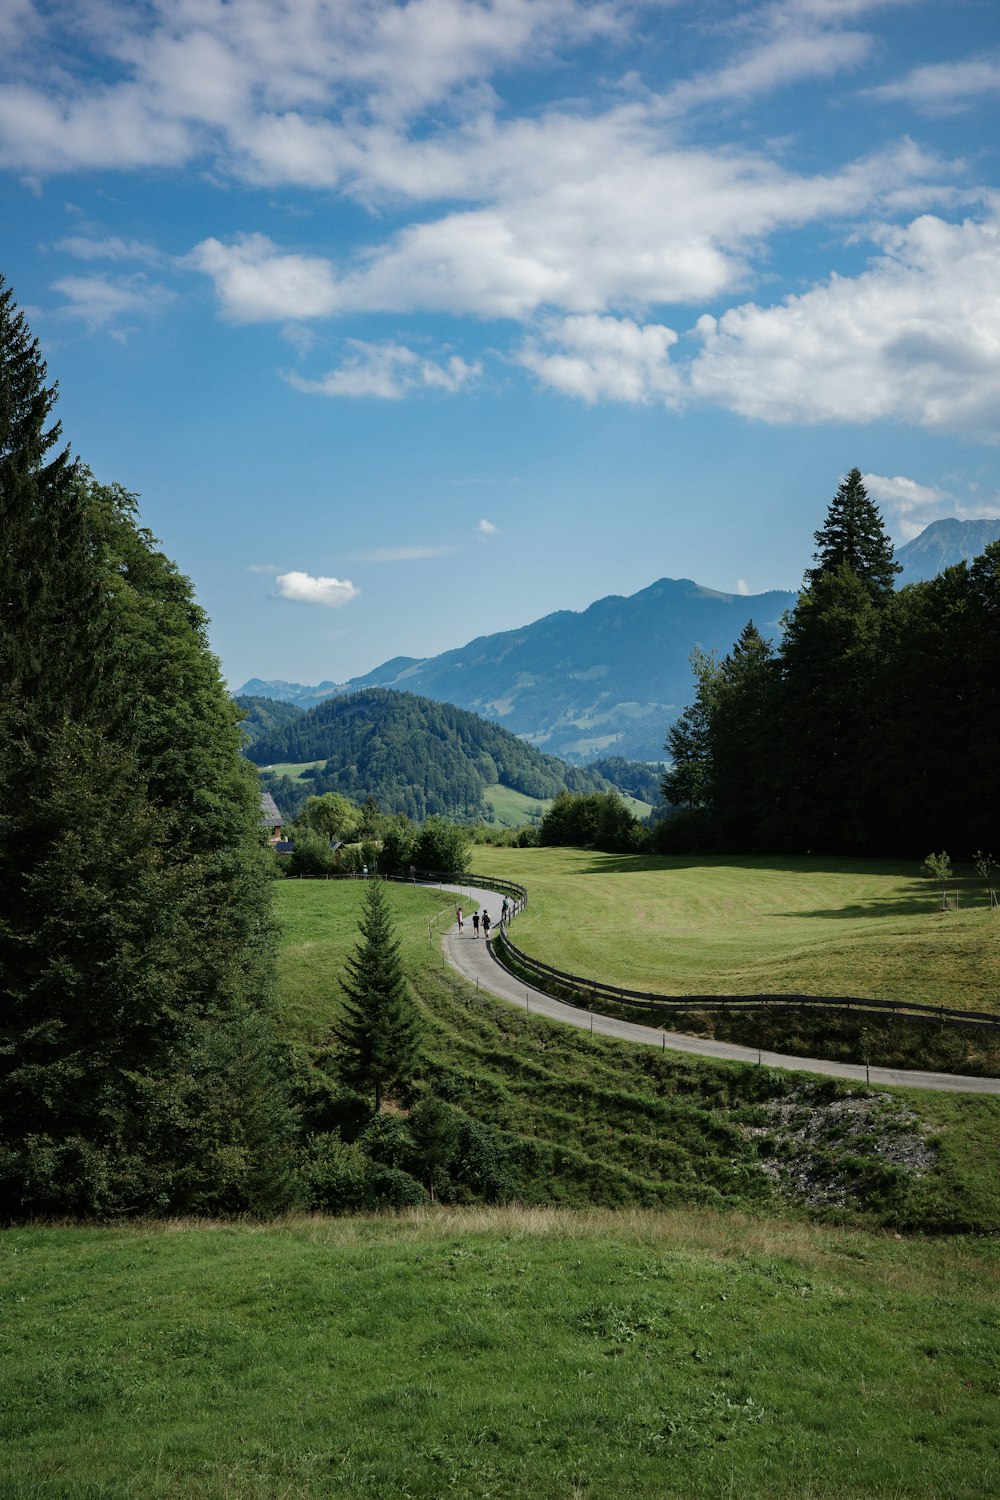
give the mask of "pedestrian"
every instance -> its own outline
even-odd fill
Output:
[[[501,912],[501,922],[502,924],[507,922],[509,915],[509,901],[505,894],[503,898]]]
[[[463,914],[461,906],[456,906],[456,912],[457,924],[460,935],[463,928]]]
[[[473,920],[474,934],[477,939],[479,937],[480,919],[478,910],[473,913],[472,922]]]
[[[491,921],[488,911],[484,910],[482,914],[482,924],[485,937],[488,941]]]

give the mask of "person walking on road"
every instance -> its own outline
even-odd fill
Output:
[[[510,904],[506,895],[503,898],[501,910],[501,924],[504,924],[508,921],[510,912]]]
[[[463,914],[461,906],[456,906],[456,916],[459,933],[461,934],[463,929]]]
[[[484,937],[488,940],[490,931],[491,921],[488,911],[484,910],[482,914],[482,922]]]
[[[475,911],[472,918],[474,930],[474,935],[477,939],[479,937],[480,919],[479,912]]]

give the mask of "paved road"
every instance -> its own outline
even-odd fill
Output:
[[[940,1090],[1000,1094],[1000,1079],[855,1065],[763,1051],[731,1043],[688,1036],[581,1010],[532,988],[509,973],[492,954],[493,943],[474,936],[469,914],[474,902],[498,921],[502,897],[495,892],[468,886],[440,886],[464,897],[465,927],[461,936],[454,921],[443,938],[443,949],[450,963],[465,977],[493,995],[535,1014],[541,1014],[593,1032],[680,1052],[719,1059],[742,1061],[860,1081]]]

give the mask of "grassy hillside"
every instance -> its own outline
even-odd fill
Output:
[[[483,1131],[481,1150],[492,1153],[496,1177],[520,1200],[539,1203],[670,1206],[687,1203],[775,1213],[784,1209],[899,1228],[1000,1228],[1000,1185],[995,1147],[1000,1129],[1000,1098],[877,1090],[739,1064],[715,1064],[619,1043],[531,1015],[480,993],[449,969],[440,951],[439,934],[453,916],[453,903],[440,893],[398,884],[390,890],[408,972],[428,1023],[426,1081]],[[326,1036],[340,1006],[339,974],[354,943],[363,882],[284,881],[276,889],[284,936],[279,975],[287,1039],[314,1048]]]
[[[571,849],[490,850],[490,871],[521,881],[530,889],[530,905],[517,924],[516,941],[524,950],[570,972],[628,987],[670,994],[788,992],[908,999],[960,1008],[1000,1010],[1000,912],[989,911],[982,885],[969,875],[958,883],[960,910],[943,913],[938,888],[919,875],[916,864],[848,859],[617,856]]]
[[[0,1490],[7,1500],[105,1500],[213,1497],[455,1500],[619,1500],[624,1494],[658,1500],[913,1497],[926,1500],[976,1500],[995,1491],[999,1253],[995,1242],[931,1243],[698,1213],[592,1215],[505,1210],[413,1214],[390,1220],[295,1220],[272,1226],[198,1224],[94,1229],[30,1227],[1,1234],[4,1310],[0,1366]]]

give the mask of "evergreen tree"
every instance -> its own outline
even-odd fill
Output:
[[[0,578],[0,662],[5,690],[0,711],[0,874],[5,896],[0,925],[0,1194],[14,1212],[107,1214],[158,1210],[266,1209],[286,1200],[289,1117],[271,1018],[272,949],[266,862],[254,773],[241,757],[237,713],[228,699],[188,585],[135,522],[133,498],[116,487],[99,487],[65,452],[46,462],[59,430],[46,426],[54,399],[37,349],[5,290],[0,296],[0,496],[6,548]]]
[[[661,781],[661,791],[665,801],[673,807],[692,810],[706,807],[711,803],[713,774],[712,763],[711,714],[718,673],[718,668],[713,658],[696,649],[691,658],[697,682],[694,702],[686,708],[668,732],[665,749],[672,764]]]
[[[823,576],[846,564],[856,573],[874,597],[883,597],[892,592],[895,575],[902,570],[894,561],[892,545],[886,534],[880,512],[866,491],[861,472],[856,466],[846,475],[830,505],[824,525],[815,535],[817,549],[814,555],[816,566],[806,573],[805,584],[809,588]]]
[[[777,662],[771,647],[750,620],[731,651],[720,664],[710,704],[711,795],[716,831],[721,846],[728,850],[755,848],[773,834],[782,803],[782,789],[774,774],[776,760]]]
[[[343,1080],[352,1087],[374,1090],[376,1112],[380,1112],[385,1091],[414,1077],[419,1063],[421,1026],[419,1015],[410,997],[383,883],[374,879],[367,884],[364,912],[359,925],[360,939],[354,955],[346,961],[348,978],[342,983],[347,999],[342,1018],[334,1033],[341,1048],[339,1067]]]
[[[776,743],[777,775],[784,790],[781,818],[781,843],[787,848],[829,852],[872,851],[877,847],[879,825],[875,771],[884,711],[879,690],[884,616],[859,575],[847,564],[822,574],[802,596],[789,621],[780,652],[780,718]]]

